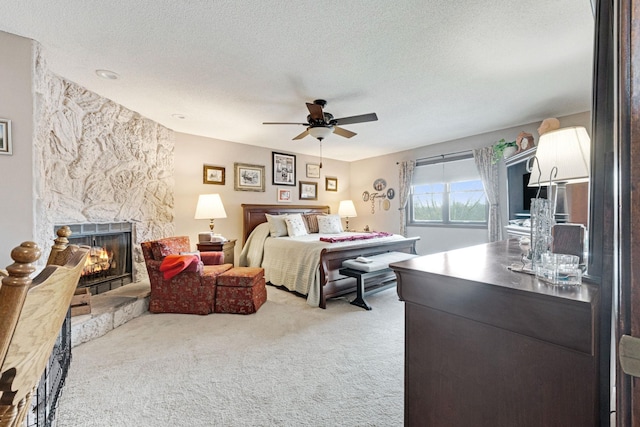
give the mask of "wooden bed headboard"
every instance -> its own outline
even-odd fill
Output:
[[[330,206],[310,205],[284,205],[280,204],[276,205],[262,204],[242,204],[243,214],[243,245],[255,227],[262,223],[267,222],[265,214],[277,215],[299,213],[303,214],[307,213],[321,213],[330,214]]]

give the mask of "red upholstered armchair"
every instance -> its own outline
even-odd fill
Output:
[[[189,238],[185,236],[178,236],[141,243],[151,287],[149,311],[156,313],[165,312],[175,313],[206,314],[213,312],[216,292],[216,286],[217,276],[232,268],[233,264],[224,264],[224,252],[201,252],[198,257],[186,255],[191,249]],[[162,263],[168,255],[173,255],[166,261],[174,261]],[[186,256],[176,256],[182,254]]]

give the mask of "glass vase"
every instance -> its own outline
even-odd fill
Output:
[[[541,263],[542,255],[550,251],[552,240],[552,228],[554,224],[553,206],[549,199],[541,198],[533,198],[531,201],[530,213],[531,231],[531,269],[535,272],[537,266]]]

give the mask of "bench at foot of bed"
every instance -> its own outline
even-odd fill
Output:
[[[350,303],[368,310],[372,309],[365,300],[365,296],[378,292],[393,286],[396,284],[396,276],[392,269],[388,268],[390,263],[403,261],[414,257],[418,255],[401,252],[388,252],[382,254],[366,257],[363,262],[355,259],[347,260],[343,262],[343,268],[338,271],[342,275],[356,279],[356,298]],[[371,286],[365,291],[367,281],[372,279],[377,279],[377,285]]]

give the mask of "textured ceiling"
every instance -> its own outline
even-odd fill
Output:
[[[263,121],[305,122],[308,112],[304,104],[320,97],[329,101],[325,110],[338,117],[377,112],[379,121],[343,126],[359,134],[349,140],[332,134],[322,143],[325,157],[351,161],[454,139],[590,109],[591,69],[594,23],[589,0],[481,0],[462,1],[440,0],[327,0],[323,1],[259,0],[103,0],[35,0],[12,2],[1,0],[0,30],[39,41],[51,70],[176,131],[293,152],[318,155],[318,141],[309,136],[299,141],[290,140],[304,130],[302,125],[264,126]],[[98,78],[95,69],[109,69],[121,75],[115,82]]]

